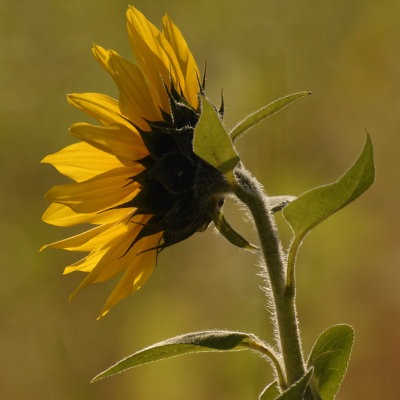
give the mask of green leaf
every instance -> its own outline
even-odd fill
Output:
[[[258,350],[263,344],[255,335],[232,331],[221,331],[215,330],[207,331],[195,332],[178,336],[155,344],[137,352],[123,359],[93,378],[91,383],[110,376],[119,373],[136,366],[163,359],[190,353],[224,351],[235,351],[247,349],[253,349]]]
[[[234,141],[242,134],[252,127],[266,118],[273,115],[300,97],[312,94],[308,91],[303,91],[286,96],[276,100],[253,113],[248,116],[235,127],[233,129],[230,134],[232,141]]]
[[[233,229],[230,225],[226,220],[221,210],[218,210],[212,217],[215,226],[220,233],[231,243],[241,248],[252,251],[259,250],[257,246],[254,245],[249,242]]]
[[[296,197],[294,196],[269,196],[271,197],[267,197],[267,200],[270,208],[273,213],[280,211],[296,199]]]
[[[310,381],[313,373],[313,368],[311,367],[307,372],[301,379],[291,386],[275,399],[273,400],[303,400],[305,392]]]
[[[308,367],[314,367],[313,386],[316,389],[323,400],[333,400],[337,392],[346,372],[354,339],[354,331],[352,327],[348,325],[343,324],[333,326],[324,331],[320,336],[314,346],[310,355],[308,363]]]
[[[373,149],[370,137],[367,133],[366,143],[362,152],[354,164],[339,180],[332,184],[315,188],[303,194],[287,206],[283,211],[284,216],[290,225],[294,233],[294,238],[289,252],[288,263],[288,280],[287,285],[290,289],[294,282],[294,262],[299,247],[302,241],[308,232],[322,221],[354,200],[369,188],[373,182],[375,174],[373,156]]]
[[[201,114],[197,125],[195,129],[193,145],[194,149],[194,153],[206,162],[217,169],[226,176],[228,180],[232,181],[232,172],[235,166],[240,160],[226,131],[217,113],[211,103],[203,96],[201,96]]]
[[[274,381],[266,387],[260,395],[259,398],[259,400],[275,400],[280,394],[279,386],[277,381]]]

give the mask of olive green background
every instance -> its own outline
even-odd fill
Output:
[[[83,277],[78,273],[62,277],[63,267],[77,258],[76,254],[54,250],[38,253],[40,246],[81,230],[48,226],[39,220],[47,205],[43,195],[53,185],[67,181],[50,166],[38,164],[42,157],[74,142],[66,130],[71,123],[91,120],[68,104],[64,93],[90,91],[118,95],[112,81],[90,55],[92,42],[116,50],[126,57],[131,57],[125,22],[126,1],[80,0],[3,2],[0,20],[0,93],[1,139],[0,254],[1,268],[0,291],[0,392],[3,399],[102,399],[134,400],[171,399],[255,399],[271,378],[271,367],[251,352],[191,355],[144,366],[92,385],[88,382],[93,376],[122,357],[164,338],[195,330],[221,328],[253,332],[271,341],[271,330],[262,291],[258,256],[236,249],[211,229],[162,252],[156,271],[143,289],[117,305],[104,319],[95,320],[115,281],[89,287],[69,305],[67,298]],[[313,94],[256,127],[236,144],[243,161],[265,186],[269,195],[298,194],[312,187],[334,181],[353,163],[365,141],[365,128],[371,133],[376,153],[377,181],[359,200],[315,229],[306,239],[300,251],[297,271],[299,316],[305,350],[307,354],[319,333],[332,324],[347,322],[357,330],[351,365],[337,399],[396,399],[398,393],[400,318],[399,168],[400,88],[400,3],[394,0],[214,1],[141,1],[134,4],[159,27],[166,11],[182,31],[200,67],[208,60],[208,97],[217,104],[223,86],[226,105],[226,127],[230,127],[248,113],[278,97],[301,90],[313,90]],[[244,210],[228,200],[226,212],[233,226],[249,239],[257,240]],[[279,215],[278,220],[286,246],[291,232]]]

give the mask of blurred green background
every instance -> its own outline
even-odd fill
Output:
[[[125,26],[126,0],[19,1],[2,2],[0,34],[1,195],[0,252],[2,275],[0,282],[0,392],[3,399],[143,399],[255,399],[271,378],[271,367],[252,353],[200,354],[163,361],[90,385],[93,376],[122,357],[162,339],[194,330],[221,328],[252,332],[271,340],[271,326],[266,315],[257,256],[237,250],[211,229],[163,252],[156,271],[144,288],[118,305],[101,322],[95,319],[115,281],[85,289],[70,305],[66,299],[83,277],[78,273],[63,278],[62,268],[76,258],[76,254],[54,250],[38,253],[40,246],[81,230],[56,228],[42,223],[39,218],[46,207],[43,193],[53,185],[67,181],[49,166],[38,164],[41,158],[75,141],[66,132],[70,124],[90,119],[66,103],[65,93],[92,91],[118,96],[112,81],[90,55],[92,42],[116,50],[126,57],[131,57]],[[309,351],[319,333],[332,324],[346,322],[354,326],[357,334],[351,364],[338,399],[397,399],[400,349],[399,193],[400,63],[400,2],[393,0],[268,1],[263,0],[137,1],[133,4],[160,28],[162,15],[167,11],[182,31],[200,67],[208,59],[208,96],[217,104],[222,86],[225,94],[227,126],[275,98],[301,90],[312,90],[314,95],[301,100],[254,129],[238,142],[238,149],[245,164],[265,186],[269,194],[298,194],[312,187],[334,181],[351,165],[364,145],[365,128],[372,134],[376,154],[377,180],[374,187],[353,204],[318,227],[308,236],[300,252],[297,271],[298,287],[298,306],[305,351]],[[226,212],[231,222],[246,237],[256,240],[246,214],[229,201]],[[290,231],[278,216],[284,242],[289,243]]]

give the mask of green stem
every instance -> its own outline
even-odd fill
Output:
[[[275,309],[275,318],[274,323],[278,334],[276,338],[278,347],[281,351],[284,363],[287,380],[289,385],[293,384],[305,374],[305,367],[303,357],[296,313],[295,296],[294,290],[289,292],[285,290],[286,284],[286,275],[285,266],[282,248],[275,225],[273,216],[269,209],[267,198],[261,186],[255,178],[247,171],[242,168],[235,171],[235,183],[233,187],[234,192],[239,199],[247,205],[254,219],[258,232],[266,265],[268,275]]]

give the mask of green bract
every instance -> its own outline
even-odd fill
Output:
[[[221,210],[219,210],[212,216],[214,224],[217,229],[228,241],[237,246],[244,249],[252,251],[254,250],[258,250],[258,247],[254,245],[249,242],[233,229],[230,225],[226,220]]]
[[[228,181],[232,181],[232,172],[234,168],[240,160],[226,131],[216,111],[211,103],[203,96],[201,96],[201,114],[194,133],[193,150],[196,155],[225,175]]]

